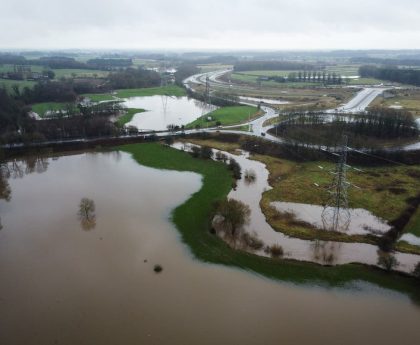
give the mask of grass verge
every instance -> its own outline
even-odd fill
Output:
[[[182,240],[188,245],[194,255],[202,261],[232,266],[261,274],[267,277],[294,283],[331,287],[342,287],[361,280],[406,294],[419,304],[420,301],[420,293],[418,281],[411,277],[396,273],[386,273],[378,268],[355,264],[351,264],[329,267],[309,263],[290,260],[270,259],[232,249],[220,239],[209,232],[211,208],[214,201],[224,199],[231,189],[232,178],[226,166],[221,163],[208,160],[195,159],[185,152],[179,151],[153,143],[120,146],[119,149],[132,154],[133,158],[140,164],[161,169],[196,172],[203,176],[203,183],[202,188],[183,204],[179,206],[173,211],[172,219],[182,236]]]

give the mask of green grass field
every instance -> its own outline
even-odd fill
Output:
[[[111,94],[84,94],[81,96],[89,98],[92,102],[110,101],[116,99],[116,96],[114,96]]]
[[[19,88],[21,90],[26,87],[32,88],[36,83],[33,81],[21,81],[5,79],[0,79],[0,87],[5,87],[8,92],[12,92],[13,89],[12,89],[14,85],[17,85]]]
[[[289,82],[279,83],[271,80],[269,81],[262,81],[261,84],[262,86],[276,88],[294,88],[313,87],[320,86],[316,83],[304,82]],[[259,76],[254,75],[246,75],[239,73],[231,73],[231,80],[234,81],[252,84],[257,85]]]
[[[242,122],[246,121],[250,118],[255,118],[259,114],[259,110],[255,107],[249,106],[232,106],[228,107],[223,107],[204,115],[186,126],[188,128],[195,128],[198,124],[201,128],[208,127],[214,127],[218,121],[223,125],[227,125],[238,124]],[[212,117],[212,121],[207,121],[207,117]]]
[[[43,102],[45,103],[40,103],[34,104],[31,106],[33,111],[37,113],[40,117],[44,117],[45,113],[48,111],[53,111],[64,110],[66,106],[66,103],[54,102]]]
[[[88,78],[97,77],[105,77],[110,73],[106,71],[97,70],[93,69],[51,69],[55,74],[55,80],[63,77],[68,78],[75,76],[78,77],[84,77]],[[14,70],[14,65],[6,64],[0,66],[0,73],[6,72],[10,72]],[[32,72],[41,72],[46,69],[48,69],[43,66],[35,65],[29,65]]]
[[[291,73],[297,73],[300,71],[294,70],[252,70],[248,71],[241,71],[235,72],[236,75],[240,75],[257,76],[257,77],[262,76],[279,76],[286,77]]]
[[[200,72],[203,73],[207,72],[214,71],[231,68],[233,66],[231,65],[227,65],[216,63],[212,64],[209,64],[197,65],[198,68],[200,68]]]
[[[55,74],[55,79],[58,79],[63,77],[68,78],[75,76],[76,77],[94,78],[95,77],[101,78],[105,77],[110,73],[106,71],[105,71],[89,69],[52,69]]]
[[[332,73],[334,72],[343,76],[355,76],[359,75],[359,69],[360,65],[346,64],[338,64],[336,65],[326,66],[326,71]]]
[[[203,261],[232,266],[248,271],[252,271],[270,278],[296,283],[330,287],[342,287],[352,282],[359,281],[366,281],[386,288],[405,293],[415,301],[420,301],[420,293],[417,280],[394,273],[386,273],[380,269],[354,264],[326,267],[310,263],[285,260],[275,260],[261,257],[238,250],[233,250],[218,237],[210,233],[210,214],[214,202],[225,198],[231,189],[232,178],[226,166],[221,163],[208,160],[194,159],[187,153],[175,150],[156,143],[121,146],[120,150],[130,153],[139,164],[160,169],[195,172],[203,176],[203,184],[201,189],[192,195],[190,199],[175,209],[172,214],[172,220],[181,234],[182,241],[187,244],[194,256]]]
[[[126,113],[118,118],[117,123],[122,126],[126,124],[132,120],[135,114],[141,113],[147,111],[143,109],[132,108],[128,108]]]

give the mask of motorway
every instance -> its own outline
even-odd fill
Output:
[[[238,125],[225,126],[216,128],[184,130],[184,134],[192,134],[202,132],[217,132],[221,130],[224,132],[251,136],[262,137],[267,140],[278,143],[284,142],[284,140],[266,132],[275,126],[264,126],[264,123],[268,120],[278,116],[275,110],[270,106],[269,102],[261,104],[261,109],[265,113],[260,117],[241,124],[241,126],[249,125],[253,131],[249,132],[234,130]],[[346,113],[360,113],[364,112],[374,99],[382,93],[387,88],[379,87],[370,87],[363,89],[354,96],[350,101],[338,108],[327,110],[328,113],[335,113],[339,112]],[[194,75],[184,80],[184,86],[193,91],[194,91],[194,84],[199,85],[205,85],[207,76],[212,84],[224,85],[230,88],[234,86],[216,79],[231,70],[221,70],[223,71],[208,72]],[[129,139],[134,136],[127,135],[113,138],[105,137],[101,137],[89,139],[76,139],[58,140],[29,145],[30,146],[45,146],[53,144],[63,144],[67,143],[92,142],[103,139]],[[157,136],[162,137],[170,135],[176,136],[181,134],[177,132],[160,131],[162,132],[152,132]],[[420,143],[413,144],[397,148],[403,150],[416,150],[420,149]],[[22,143],[17,144],[5,145],[0,146],[6,148],[16,148],[26,146]],[[240,104],[257,105],[247,100],[241,100]],[[152,133],[139,133],[138,136],[141,137],[152,134]],[[240,89],[235,86],[235,89]]]
[[[324,111],[327,113],[363,113],[369,105],[383,92],[389,88],[381,87],[370,87],[368,88],[364,88],[360,91],[350,100],[345,104],[335,109],[331,109]],[[223,75],[231,71],[230,69],[224,69],[224,70],[202,73],[194,75],[184,80],[184,85],[189,89],[195,92],[194,85],[205,85],[208,77],[210,86],[221,87],[238,90],[249,90],[253,88],[233,85],[219,79]],[[268,104],[273,100],[268,100],[265,104],[263,97],[261,100],[264,105],[260,108],[264,111],[264,115],[254,120],[241,124],[242,125],[250,125],[252,129],[252,132],[239,132],[242,134],[257,136],[265,136],[266,139],[277,142],[282,142],[284,141],[280,138],[272,136],[266,132],[275,126],[264,126],[263,124],[268,120],[274,118],[278,115],[274,109]],[[238,131],[229,129],[238,126],[234,126],[224,126],[217,129],[208,129],[211,131],[223,129],[224,132],[238,133]],[[248,105],[255,105],[255,104],[246,99],[240,98],[240,103]]]

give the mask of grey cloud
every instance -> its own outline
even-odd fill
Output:
[[[395,2],[372,0],[344,0],[340,1],[324,0],[296,0],[292,1],[276,0],[214,0],[210,1],[192,0],[72,0],[3,0],[0,13],[0,47],[33,48],[78,48],[155,48],[159,47],[200,48],[298,48],[305,49],[317,43],[319,48],[420,48],[420,1],[402,0]]]

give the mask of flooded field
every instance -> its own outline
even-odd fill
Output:
[[[264,164],[255,160],[249,159],[249,153],[244,151],[239,155],[233,155],[227,152],[223,152],[226,156],[234,158],[241,166],[243,172],[247,170],[254,172],[256,177],[254,182],[250,183],[245,179],[243,174],[241,180],[238,181],[237,188],[229,193],[230,198],[237,199],[250,206],[251,212],[250,223],[245,227],[248,233],[257,235],[259,239],[263,240],[265,246],[280,245],[284,250],[284,257],[292,259],[315,262],[320,264],[335,265],[356,262],[371,265],[377,265],[379,256],[378,250],[378,246],[362,243],[350,243],[326,241],[311,241],[290,237],[280,232],[276,232],[267,222],[259,204],[261,199],[262,193],[271,188],[268,183],[268,177],[269,173]],[[363,225],[367,225],[379,231],[385,229],[385,224],[371,214],[366,211],[354,210],[352,216],[358,216],[362,215],[365,219],[354,219],[352,222],[355,227],[363,227]],[[401,253],[396,253],[395,257],[398,261],[399,265],[395,269],[405,272],[412,272],[415,266],[420,260],[420,256],[411,254]],[[179,145],[173,145],[181,149],[188,149],[189,145]],[[257,254],[263,256],[270,256],[261,249]]]
[[[358,282],[342,290],[287,284],[229,267],[200,263],[191,256],[188,248],[180,242],[178,232],[169,219],[172,210],[200,188],[202,179],[198,174],[153,169],[138,165],[128,154],[115,152],[78,154],[51,159],[34,158],[25,162],[19,162],[8,181],[10,188],[10,201],[0,200],[0,212],[3,228],[0,232],[0,345],[64,344],[68,345],[117,344],[336,344],[416,344],[420,338],[420,308],[403,295]],[[253,211],[256,206],[249,195],[260,193],[265,186],[264,167],[257,165],[257,181],[246,188],[241,180],[238,190],[230,196],[248,198]],[[88,229],[80,221],[80,204],[83,197],[94,201],[94,225]],[[252,226],[257,230],[264,220],[256,210]],[[156,274],[153,267],[158,264],[164,269]]]
[[[194,121],[201,116],[216,109],[216,107],[208,105],[202,102],[187,97],[161,96],[149,96],[145,97],[135,97],[127,99],[123,104],[129,108],[136,108],[145,109],[146,112],[135,115],[131,122],[126,125],[130,126],[134,126],[142,130],[166,130],[168,125],[175,125],[182,126]]]
[[[365,209],[349,209],[350,221],[346,234],[353,235],[359,234],[364,235],[370,234],[379,235],[386,233],[391,228],[384,220],[377,217]],[[275,202],[271,205],[282,212],[290,212],[295,215],[297,219],[304,221],[314,226],[319,229],[323,229],[322,212],[324,208],[320,205],[316,205],[288,202]]]

